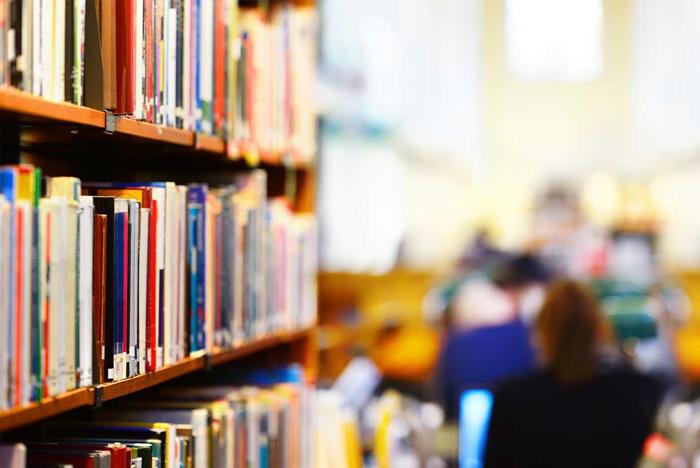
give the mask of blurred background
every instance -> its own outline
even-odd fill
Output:
[[[450,329],[471,329],[503,320],[498,303],[499,276],[509,260],[526,254],[553,274],[577,278],[595,289],[621,348],[639,370],[663,380],[668,396],[658,417],[657,437],[645,447],[645,463],[697,463],[700,420],[695,396],[700,375],[700,89],[700,1],[684,0],[320,0],[320,31],[318,95],[320,110],[320,149],[317,169],[322,272],[319,278],[321,326],[321,378],[355,392],[362,381],[378,395],[357,402],[358,412],[375,411],[362,425],[374,427],[373,439],[365,444],[367,463],[380,465],[389,452],[395,466],[425,466],[455,456],[457,441],[438,429],[444,416],[429,405],[438,359]],[[540,284],[515,307],[527,324],[536,315],[542,295]],[[379,414],[389,415],[403,429],[377,440]],[[409,423],[413,414],[421,414],[420,424]]]

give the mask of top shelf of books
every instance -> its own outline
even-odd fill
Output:
[[[314,7],[300,3],[280,4],[272,1],[269,8],[239,7],[237,0],[122,0],[47,2],[0,0],[0,7],[7,6],[13,12],[0,25],[0,37],[13,37],[7,48],[0,48],[0,125],[30,123],[36,131],[36,125],[59,123],[106,132],[103,141],[109,145],[108,134],[127,135],[132,143],[155,141],[221,155],[230,159],[244,158],[251,163],[283,164],[294,167],[307,167],[315,154],[316,115],[313,100],[316,52],[316,16]]]

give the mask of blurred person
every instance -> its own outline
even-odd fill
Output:
[[[437,366],[435,382],[437,397],[443,406],[448,421],[456,421],[459,411],[459,399],[464,390],[476,388],[490,388],[502,379],[531,371],[535,365],[535,355],[530,342],[529,328],[522,318],[521,311],[526,292],[530,287],[547,279],[544,271],[533,257],[524,255],[514,257],[498,266],[494,272],[495,284],[484,277],[476,277],[464,284],[451,307],[453,316]]]
[[[553,284],[536,321],[534,335],[543,365],[541,370],[505,383],[495,390],[485,458],[485,467],[633,467],[641,453],[644,440],[650,432],[660,397],[660,387],[655,381],[636,372],[612,348],[612,333],[594,296],[578,283],[567,280]]]

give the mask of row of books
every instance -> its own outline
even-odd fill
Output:
[[[286,154],[302,161],[311,158],[315,148],[315,111],[313,105],[316,54],[315,49],[316,27],[315,10],[311,7],[276,5],[271,9],[239,8],[237,0],[0,0],[0,82],[55,101],[66,101],[132,117],[136,119],[224,137],[240,151],[254,151],[264,156]]]
[[[335,466],[331,458],[319,464],[317,454],[325,449],[316,445],[322,430],[342,434],[342,428],[327,427],[328,418],[318,419],[317,412],[328,412],[327,403],[319,411],[315,388],[295,377],[275,381],[269,385],[172,387],[160,389],[155,394],[91,412],[83,417],[44,423],[21,442],[0,447],[0,455],[5,454],[0,467],[21,468],[48,464],[84,468],[102,467],[117,468],[170,468],[174,467],[191,468],[322,468]]]
[[[309,326],[316,321],[316,236],[313,216],[292,213],[283,199],[266,200],[266,173],[260,169],[238,176],[232,185],[214,188],[203,184],[177,185],[171,182],[127,183],[84,183],[73,177],[41,177],[41,170],[28,164],[0,167],[0,408],[12,407],[74,389],[148,373],[191,356],[230,348],[273,332]]]

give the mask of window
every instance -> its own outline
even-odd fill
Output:
[[[508,66],[519,79],[538,81],[556,81],[573,82],[593,80],[601,76],[603,68],[602,37],[603,8],[601,0],[506,0],[506,50]]]

